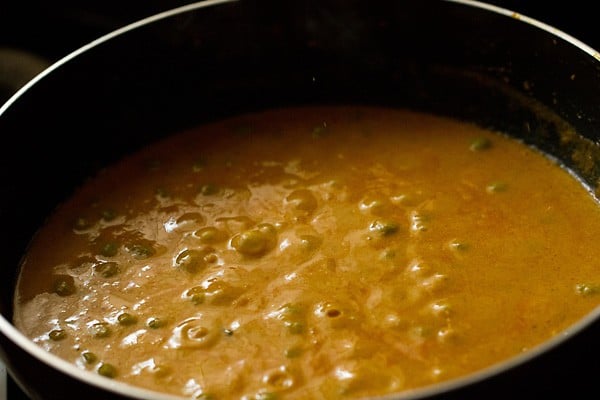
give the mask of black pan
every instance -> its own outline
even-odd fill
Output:
[[[0,168],[4,194],[0,200],[2,257],[0,307],[0,354],[11,376],[31,399],[99,399],[116,398],[160,399],[169,397],[142,391],[81,371],[38,348],[11,325],[13,287],[20,260],[33,234],[57,205],[100,168],[154,140],[194,125],[239,113],[282,105],[350,103],[407,107],[476,122],[484,127],[504,131],[556,157],[595,190],[600,174],[600,64],[594,50],[570,36],[531,19],[487,4],[464,0],[376,1],[340,0],[238,0],[195,3],[145,19],[103,37],[68,55],[33,79],[0,108],[0,128],[5,146]],[[560,337],[506,363],[459,380],[394,397],[398,399],[436,398],[461,399],[540,398],[552,396],[579,398],[597,392],[596,380],[600,373],[600,308]],[[572,128],[579,134],[565,145],[563,133]]]

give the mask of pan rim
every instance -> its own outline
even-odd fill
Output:
[[[381,399],[411,400],[440,394],[471,385],[497,375],[529,361],[565,342],[569,338],[583,330],[595,321],[600,319],[600,306],[559,335],[525,352],[465,376],[419,388],[383,396],[376,398]],[[16,345],[33,357],[69,376],[83,382],[114,393],[142,399],[169,400],[181,400],[182,396],[171,395],[141,388],[106,378],[78,368],[71,363],[47,352],[16,329],[17,328],[0,313],[0,332]],[[204,0],[161,12],[134,22],[104,35],[75,50],[57,61],[35,76],[0,106],[0,118],[11,106],[20,97],[39,81],[63,65],[89,50],[120,35],[157,21],[194,10],[222,4],[238,2],[244,0]],[[595,49],[569,34],[546,23],[511,10],[480,1],[468,0],[441,0],[450,3],[459,4],[506,16],[546,31],[556,37],[568,42],[599,61],[600,55]],[[6,370],[10,373],[8,365]]]

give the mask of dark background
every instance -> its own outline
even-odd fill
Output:
[[[19,87],[46,66],[102,35],[139,19],[192,2],[191,0],[52,0],[45,1],[14,0],[0,0],[0,105]],[[596,49],[600,49],[600,29],[597,29],[598,19],[593,8],[595,1],[572,0],[568,1],[528,0],[491,0],[487,3],[503,7],[546,23],[565,32]],[[397,0],[401,1],[419,1],[417,0]]]
[[[12,47],[28,50],[54,61],[103,34],[147,16],[193,2],[182,0],[78,0],[60,0],[32,2],[27,0],[3,0],[0,4],[0,47]],[[600,47],[600,32],[597,28],[598,19],[594,9],[594,1],[573,0],[567,1],[527,0],[491,0],[487,3],[510,9],[539,20],[555,27],[596,48]]]
[[[189,0],[50,0],[46,1],[12,0],[0,0],[0,106],[17,89],[48,65],[98,37],[137,20],[163,11],[193,2]],[[598,22],[593,9],[594,1],[572,0],[568,1],[528,0],[491,0],[487,3],[503,7],[546,23],[565,32],[596,49],[600,49],[600,31],[596,27]],[[419,1],[417,0],[397,0],[401,1]]]
[[[82,46],[103,35],[137,20],[170,9],[190,3],[184,0],[78,0],[51,0],[37,3],[26,0],[0,0],[0,105],[4,103],[15,91],[44,68]],[[600,49],[600,28],[597,29],[598,19],[593,9],[594,1],[571,0],[567,2],[542,0],[495,0],[487,3],[503,7],[543,22],[570,35],[595,49]],[[8,400],[21,400],[26,398],[9,378],[8,393]]]
[[[3,0],[0,4],[0,47],[10,47],[23,48],[39,54],[53,61],[65,55],[99,36],[129,23],[165,10],[193,2],[182,0],[89,0],[82,1],[60,0],[33,2],[26,0]],[[487,3],[504,7],[544,22],[568,33],[591,46],[600,45],[600,32],[597,28],[598,19],[594,9],[594,1],[573,0],[567,1],[527,0],[491,0]]]

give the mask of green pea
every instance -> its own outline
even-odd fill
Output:
[[[160,160],[154,159],[149,159],[145,161],[145,167],[150,171],[156,171],[160,169],[161,165],[162,164]]]
[[[375,216],[383,216],[390,215],[390,213],[394,211],[393,208],[392,201],[397,202],[397,197],[387,198],[377,193],[369,193],[362,198],[358,203],[358,209],[363,213],[368,215],[369,214]]]
[[[575,291],[580,295],[585,297],[586,296],[600,295],[600,284],[580,283],[575,286]]]
[[[392,221],[387,221],[377,220],[370,223],[369,230],[382,236],[387,236],[393,234],[397,232],[399,228],[398,224]]]
[[[205,295],[203,294],[193,294],[190,299],[192,303],[198,305],[203,303],[205,299]]]
[[[416,338],[425,338],[429,337],[433,334],[433,330],[429,327],[424,326],[420,325],[416,325],[418,326],[414,326],[409,329],[408,334]]]
[[[236,125],[231,127],[230,129],[233,134],[240,136],[242,136],[251,134],[253,130],[251,125],[246,124],[238,124]]]
[[[197,305],[204,303],[205,299],[205,290],[203,287],[199,286],[194,286],[186,291],[184,295],[187,298],[194,304]]]
[[[230,305],[243,292],[242,288],[232,285],[224,281],[217,280],[210,283],[205,290],[205,294],[207,302],[213,305]]]
[[[476,151],[474,152],[486,150],[492,147],[492,143],[489,138],[484,137],[480,137],[472,140],[469,147],[470,151]]]
[[[391,202],[394,204],[405,206],[416,206],[421,200],[420,201],[420,196],[413,194],[402,193],[390,197]]]
[[[120,270],[116,262],[101,262],[94,265],[93,268],[94,273],[99,275],[104,278],[110,278],[118,274]]]
[[[300,334],[304,333],[305,329],[305,319],[306,311],[304,307],[299,304],[295,304],[289,303],[282,306],[278,311],[278,319],[282,321],[284,325],[287,329],[290,334]]]
[[[328,302],[320,305],[318,307],[315,314],[328,324],[332,329],[344,329],[356,325],[358,322],[357,318],[354,312],[340,304],[337,304]]]
[[[53,287],[53,292],[57,294],[62,297],[65,297],[74,294],[76,290],[75,282],[73,277],[69,275],[57,275],[54,280]]]
[[[179,268],[189,273],[195,273],[202,269],[206,266],[205,257],[210,249],[186,249],[177,255],[175,261],[175,265]]]
[[[80,216],[81,217],[77,217],[73,223],[73,229],[76,231],[83,231],[91,228],[93,225],[92,221],[86,217]]]
[[[449,243],[449,247],[453,250],[460,251],[466,251],[469,247],[469,245],[463,242],[457,241],[458,240],[454,240]]]
[[[493,182],[486,187],[486,189],[489,193],[493,193],[504,192],[507,190],[508,186],[506,183],[502,182]]]
[[[205,227],[198,230],[194,232],[194,236],[200,239],[201,242],[206,243],[216,243],[224,239],[225,235],[221,231],[216,228],[211,226],[212,227]]]
[[[279,309],[279,318],[285,321],[296,319],[304,316],[306,312],[304,307],[300,304],[288,303],[284,305]]]
[[[137,322],[137,318],[133,315],[126,312],[120,314],[117,318],[119,324],[125,326],[129,326],[134,324]]]
[[[286,322],[285,325],[287,328],[289,333],[294,334],[301,334],[305,331],[303,322],[294,321],[290,321],[292,322]]]
[[[383,260],[393,260],[396,256],[396,249],[386,248],[380,253],[380,259]]]
[[[323,123],[314,127],[312,131],[312,137],[317,138],[319,138],[326,134],[327,129],[327,125],[326,122],[323,122]]]
[[[107,363],[102,363],[98,368],[97,373],[105,377],[112,378],[113,378],[117,375],[117,371],[116,367],[111,364]]]
[[[320,247],[322,240],[320,237],[312,235],[301,235],[299,236],[301,248],[304,250],[308,251],[312,251]]]
[[[266,250],[267,245],[267,241],[264,234],[258,230],[254,229],[250,229],[252,230],[245,231],[233,237],[231,243],[233,248],[239,252],[245,255],[258,255],[262,253]]]
[[[210,183],[209,184],[205,184],[200,187],[200,193],[205,196],[216,195],[219,191],[219,189],[217,185]]]
[[[111,221],[115,219],[117,215],[116,211],[115,211],[111,209],[106,209],[102,211],[101,216],[104,221]]]
[[[273,392],[260,392],[256,394],[255,399],[256,400],[277,400],[278,398],[277,394]]]
[[[411,213],[410,217],[411,223],[411,230],[416,231],[427,231],[428,229],[428,224],[427,224],[430,220],[430,216],[417,211]]]
[[[107,242],[101,247],[100,252],[101,255],[107,257],[111,257],[115,256],[118,252],[119,248],[119,244],[115,242]]]
[[[300,189],[292,191],[286,198],[286,202],[290,205],[296,210],[301,211],[306,213],[310,213],[314,212],[318,205],[317,200],[311,190],[305,189]]]
[[[110,328],[107,323],[103,322],[98,322],[91,325],[90,325],[88,329],[90,334],[96,338],[105,338],[109,336],[110,336],[111,332]]]
[[[216,400],[216,398],[214,395],[207,393],[203,393],[198,395],[195,397],[195,400]]]
[[[168,198],[170,196],[169,192],[166,188],[160,187],[159,187],[155,189],[155,192],[156,196],[157,196],[164,199]]]
[[[158,329],[162,327],[166,324],[165,321],[157,317],[153,317],[147,320],[147,326],[152,329]]]
[[[209,264],[213,264],[217,262],[218,261],[218,257],[216,254],[212,253],[211,253],[204,256],[204,261]]]
[[[66,338],[67,336],[66,332],[64,330],[60,329],[56,329],[49,332],[49,338],[54,341],[60,341]]]
[[[98,358],[95,353],[88,351],[86,351],[81,354],[81,355],[83,359],[86,364],[94,364],[98,359]]]
[[[159,378],[163,378],[169,375],[173,372],[171,367],[164,365],[157,364],[153,370],[153,374],[157,377]]]
[[[192,170],[195,172],[199,172],[205,169],[206,165],[206,161],[202,159],[198,159],[194,161],[192,165]]]
[[[302,348],[297,346],[293,347],[292,347],[285,350],[284,354],[286,358],[296,358],[300,356],[303,352]]]
[[[262,223],[257,225],[256,229],[262,233],[268,239],[273,239],[275,238],[277,234],[277,230],[274,225],[267,223]]]
[[[154,248],[147,244],[141,243],[134,243],[126,246],[126,248],[132,256],[136,259],[144,259],[154,256],[155,252]]]

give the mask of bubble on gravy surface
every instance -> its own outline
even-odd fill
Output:
[[[145,388],[198,399],[271,399],[352,398],[381,395],[422,387],[468,374],[522,353],[561,333],[600,304],[600,246],[600,208],[594,196],[571,174],[544,155],[514,139],[465,122],[404,109],[346,106],[281,108],[246,114],[196,127],[150,145],[99,172],[62,204],[35,236],[22,265],[15,298],[14,324],[38,345],[88,371]]]

